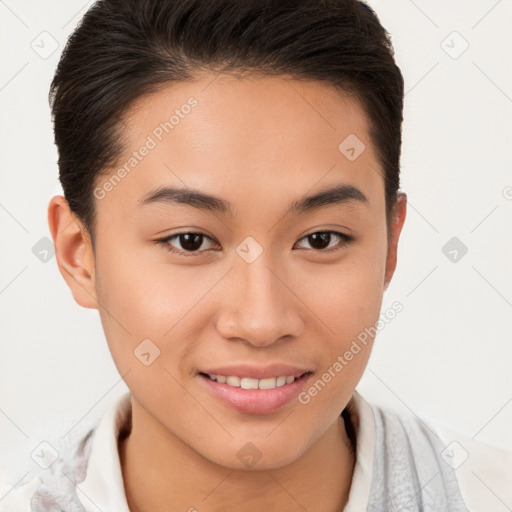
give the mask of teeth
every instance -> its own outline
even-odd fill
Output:
[[[248,378],[242,378],[240,382],[240,386],[244,389],[258,389],[258,383],[259,383],[258,379]]]
[[[233,376],[228,376],[226,380],[226,383],[231,386],[236,387],[240,387],[241,381],[239,377]]]
[[[214,380],[220,383],[225,383],[230,386],[235,387],[240,387],[244,389],[271,389],[292,383],[296,378],[293,376],[283,376],[267,378],[260,380],[246,377],[240,378],[236,376],[227,376],[211,374],[208,374],[211,380]]]
[[[277,379],[275,378],[265,378],[267,379],[262,379],[260,380],[258,385],[259,389],[273,389],[277,385],[276,383]]]

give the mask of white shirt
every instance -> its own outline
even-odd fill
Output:
[[[436,432],[446,447],[441,455],[443,462],[455,469],[461,495],[469,512],[511,512],[512,505],[512,453],[474,440],[467,439],[437,427]],[[76,495],[84,507],[69,505],[64,512],[129,512],[123,482],[117,443],[119,434],[127,422],[131,413],[130,392],[121,396],[106,413],[95,430],[90,446],[90,451],[85,478],[79,474]],[[368,509],[373,478],[376,432],[375,411],[381,409],[368,403],[356,390],[348,406],[356,437],[356,460],[348,502],[343,512],[364,512]],[[0,485],[0,512],[31,512],[31,499],[42,483],[40,476],[32,476],[28,482],[21,482],[16,485],[5,483]],[[62,510],[58,506],[38,508],[36,512]],[[75,487],[69,479],[62,478],[63,482],[69,484],[70,489]]]

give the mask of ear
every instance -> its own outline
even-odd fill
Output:
[[[405,221],[406,215],[407,195],[403,192],[398,192],[397,199],[393,209],[390,230],[388,237],[388,247],[386,265],[384,286],[384,290],[387,289],[392,278],[397,264],[397,251],[399,238]]]
[[[70,209],[69,204],[63,196],[59,195],[52,198],[48,207],[48,222],[55,249],[56,260],[60,271],[71,291],[76,302],[80,305],[87,308],[98,309],[98,304],[96,299],[95,282],[94,256],[90,236],[83,224]]]

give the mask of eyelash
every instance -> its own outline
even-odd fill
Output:
[[[183,235],[199,235],[204,237],[211,241],[213,241],[211,237],[202,232],[197,232],[187,232],[177,233],[154,241],[161,245],[170,252],[187,257],[195,256],[204,252],[205,251],[184,251],[174,248],[169,242],[173,239]],[[318,231],[310,233],[299,240],[300,241],[305,239],[315,234],[334,234],[344,241],[344,243],[329,249],[310,249],[319,253],[330,253],[338,251],[342,249],[347,245],[356,239],[352,236],[337,231],[327,230],[325,231]]]

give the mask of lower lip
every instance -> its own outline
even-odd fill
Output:
[[[305,384],[312,374],[308,373],[303,375],[291,383],[271,389],[262,390],[260,389],[244,389],[240,387],[234,387],[211,380],[207,375],[197,374],[212,393],[224,403],[236,409],[241,412],[251,414],[266,414],[274,412],[283,407],[294,399],[298,395]]]

